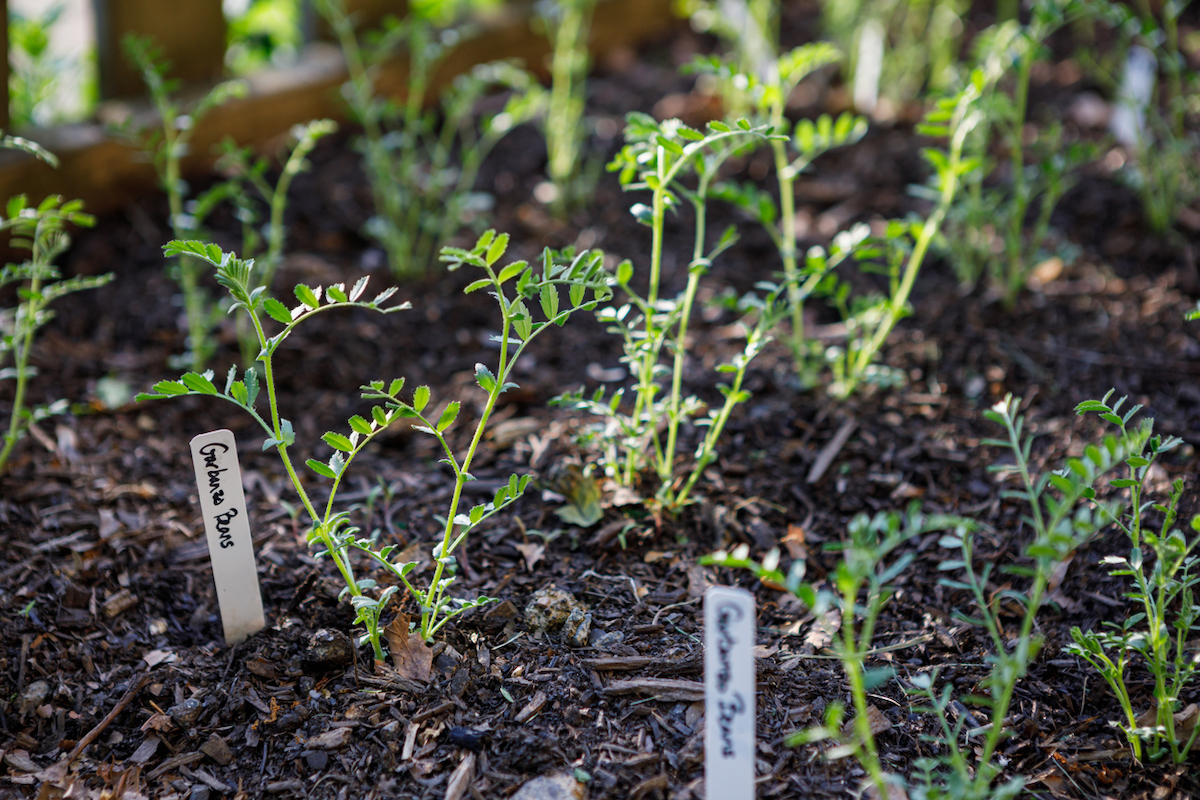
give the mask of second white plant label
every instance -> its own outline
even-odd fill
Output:
[[[191,450],[214,577],[218,602],[226,643],[231,645],[241,641],[264,627],[265,623],[249,521],[234,437],[231,431],[222,429],[199,435],[191,440]]]
[[[711,587],[706,591],[704,602],[705,636],[705,797],[724,800],[752,800],[755,795],[755,736],[756,732],[755,695],[756,684],[754,654],[755,638],[755,608],[753,595],[744,590],[726,587]]]

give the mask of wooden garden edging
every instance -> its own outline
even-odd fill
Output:
[[[228,135],[241,144],[267,149],[295,124],[319,118],[347,119],[346,108],[338,90],[348,77],[340,51],[330,44],[314,43],[305,47],[297,65],[283,70],[265,70],[246,79],[250,93],[213,110],[198,125],[192,140],[192,153],[184,162],[185,175],[209,169],[214,161],[213,147]],[[101,124],[79,124],[36,132],[30,136],[59,156],[60,167],[56,170],[29,156],[13,151],[0,152],[0,199],[23,193],[36,200],[51,194],[82,199],[91,213],[104,213],[118,208],[157,186],[154,170],[133,145],[108,133]],[[528,17],[510,15],[485,32],[458,45],[443,62],[432,83],[431,96],[474,65],[497,59],[520,58],[532,69],[545,75],[544,61],[550,50],[545,38],[531,31]],[[593,53],[639,44],[662,33],[678,21],[671,14],[671,0],[603,0],[596,7],[589,46]],[[380,92],[402,97],[406,86],[407,66],[402,55],[383,66],[376,83]],[[113,102],[102,109],[101,116],[120,113],[149,116],[148,105]]]

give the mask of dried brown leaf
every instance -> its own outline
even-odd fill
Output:
[[[389,649],[395,670],[403,678],[423,683],[427,682],[430,676],[433,658],[431,651],[419,634],[409,632],[409,615],[401,613],[396,616],[383,632],[388,642]]]

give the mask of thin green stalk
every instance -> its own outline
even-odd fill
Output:
[[[0,456],[0,472],[2,472],[17,441],[20,428],[21,413],[24,408],[25,397],[28,380],[27,366],[36,327],[35,323],[40,309],[40,304],[34,305],[35,301],[31,298],[25,321],[25,331],[15,359],[16,373],[16,385],[9,427]],[[36,275],[31,279],[30,286],[31,294],[36,298],[41,286],[41,279]],[[34,253],[34,263],[37,263],[37,254]]]

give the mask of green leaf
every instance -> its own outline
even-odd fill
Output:
[[[556,287],[553,285],[547,284],[542,286],[539,295],[542,310],[547,319],[552,319],[557,315],[559,306],[559,296]]]
[[[352,430],[364,435],[370,435],[373,429],[369,421],[358,415],[350,417],[348,422]]]
[[[482,363],[477,363],[475,369],[475,374],[476,380],[480,387],[490,394],[494,389],[496,385],[496,379],[493,373]]]
[[[498,275],[497,279],[501,284],[517,276],[524,270],[527,265],[526,261],[522,260],[511,263],[503,268]]]
[[[304,284],[297,284],[294,289],[294,293],[297,299],[306,306],[312,309],[317,309],[319,305],[318,297],[312,288]]]
[[[464,294],[469,294],[478,290],[492,286],[494,282],[489,278],[485,278],[474,281],[464,289]]]
[[[489,266],[493,265],[503,255],[507,248],[509,240],[509,236],[506,232],[496,237],[488,247],[486,255],[486,261]]]
[[[336,450],[344,452],[353,452],[355,448],[353,443],[344,435],[331,431],[326,433],[321,437],[324,441]]]
[[[439,433],[443,432],[455,421],[460,409],[460,402],[454,401],[447,405],[440,418],[437,424],[436,429]]]
[[[373,419],[380,427],[388,425],[388,420],[387,415],[383,408],[377,406],[373,406],[371,411]]]
[[[329,286],[326,290],[326,296],[337,302],[347,302],[348,298],[342,285],[335,285],[337,284]]]
[[[274,298],[266,298],[263,302],[263,310],[273,319],[284,324],[289,324],[292,320],[290,312],[281,302]]]
[[[212,381],[212,371],[207,371],[203,374],[192,372],[187,373],[181,377],[182,382],[189,390],[200,394],[217,395],[218,391]]]
[[[172,396],[177,396],[189,394],[189,389],[183,383],[176,381],[165,380],[154,385],[153,390],[157,395]],[[153,395],[148,396],[153,398]]]
[[[418,413],[422,412],[427,405],[430,397],[430,391],[429,386],[418,386],[414,393],[413,407]]]
[[[318,474],[327,478],[336,480],[338,475],[324,463],[311,458],[305,462],[308,467]]]

